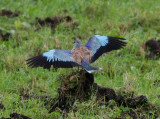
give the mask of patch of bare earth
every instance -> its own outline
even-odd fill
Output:
[[[19,11],[15,12],[11,11],[12,10],[2,9],[0,13],[0,16],[7,16],[9,18],[14,17],[18,17],[20,13]]]
[[[75,28],[78,24],[78,22],[77,21],[72,19],[72,17],[68,15],[69,16],[58,16],[43,18],[44,19],[40,18],[36,18],[36,23],[40,24],[42,26],[49,26],[54,30],[58,24],[62,23],[62,22],[66,23],[64,25],[67,27],[71,27]]]
[[[160,55],[160,40],[151,39],[147,41],[141,46],[139,53],[140,54],[145,54],[146,59],[159,59]]]
[[[57,109],[61,110],[61,111],[66,113],[73,108],[73,105],[76,99],[84,101],[89,99],[92,94],[94,94],[99,105],[109,105],[110,100],[114,100],[117,106],[121,106],[130,108],[133,110],[127,111],[122,111],[121,116],[128,115],[133,118],[135,119],[137,118],[141,118],[141,113],[145,112],[143,111],[155,110],[155,115],[157,114],[156,109],[154,106],[149,103],[147,97],[143,95],[138,96],[134,96],[133,92],[132,95],[130,94],[127,95],[117,94],[116,93],[113,89],[109,88],[102,87],[100,86],[96,83],[94,83],[94,75],[92,74],[90,74],[83,70],[79,71],[81,72],[76,73],[72,73],[66,77],[61,85],[58,89],[58,94],[57,98],[51,99],[47,101],[46,101],[45,105],[50,107],[49,114]],[[78,81],[76,84],[75,81],[78,80]],[[153,115],[152,113],[151,116]]]
[[[8,33],[3,33],[1,29],[0,30],[0,40],[3,41],[8,41],[10,36],[11,36],[11,34],[7,32]]]

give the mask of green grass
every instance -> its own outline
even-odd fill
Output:
[[[68,0],[64,1],[60,0],[22,0],[0,0],[0,10],[5,9],[9,9],[15,11],[20,11],[21,13],[19,17],[12,18],[8,18],[4,16],[0,16],[0,29],[2,29],[4,33],[9,32],[13,34],[9,39],[9,41],[2,41],[0,38],[0,100],[5,107],[5,110],[0,109],[0,117],[8,117],[11,113],[16,112],[30,117],[34,119],[52,118],[56,117],[63,118],[59,110],[49,114],[47,109],[44,105],[44,101],[39,99],[20,99],[20,91],[23,89],[31,94],[38,95],[42,95],[44,94],[48,96],[55,97],[57,93],[57,88],[58,84],[57,79],[58,75],[75,69],[59,69],[54,72],[39,68],[32,69],[26,66],[26,59],[57,47],[54,39],[58,37],[60,49],[72,49],[75,37],[81,36],[83,44],[85,44],[91,36],[96,34],[112,36],[117,36],[126,38],[128,43],[126,47],[118,51],[113,51],[99,58],[94,64],[95,65],[103,68],[103,71],[94,74],[96,83],[105,87],[112,88],[117,91],[124,91],[129,92],[134,91],[136,95],[146,95],[150,103],[159,107],[160,103],[158,96],[160,93],[160,89],[159,85],[154,85],[154,80],[160,80],[160,60],[146,60],[144,54],[137,55],[142,44],[146,41],[152,38],[160,39],[160,14],[159,0],[150,1],[142,0],[118,0],[120,1],[112,0],[104,0],[100,1],[96,0],[90,0],[86,1],[78,0]],[[90,100],[83,102],[77,100],[73,105],[79,109],[75,113],[72,109],[66,118],[114,118],[119,117],[122,110],[116,106],[112,109],[106,106],[100,106],[96,104],[92,96]],[[59,15],[69,15],[79,23],[74,29],[72,26],[66,26],[66,23],[60,23],[56,28],[54,34],[51,28],[46,26],[44,27],[35,24],[35,17],[43,18],[56,16]],[[144,113],[145,118],[151,118],[148,113]],[[107,71],[111,71],[114,75],[109,76]],[[150,110],[151,113],[154,113],[154,110]],[[63,12],[65,10],[69,11],[67,13]],[[36,30],[37,26],[41,29]],[[121,55],[117,56],[120,52]]]

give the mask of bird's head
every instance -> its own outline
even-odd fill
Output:
[[[74,48],[78,48],[82,46],[82,42],[79,40],[75,40],[74,43]]]

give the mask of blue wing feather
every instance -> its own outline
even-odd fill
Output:
[[[124,38],[112,37],[106,36],[94,35],[96,36],[92,36],[89,40],[85,46],[90,50],[92,51],[91,63],[92,62],[93,62],[100,57],[103,53],[108,52],[110,51],[119,49],[125,46],[127,44],[124,42],[120,40],[125,40]]]
[[[71,68],[75,66],[78,66],[78,64],[74,61],[71,59],[72,54],[71,51],[67,50],[64,50],[55,49],[51,50],[40,55],[35,57],[33,57],[27,60],[27,64],[32,67],[41,67],[45,68],[50,69],[51,66],[53,65],[54,68]]]
[[[105,46],[108,44],[108,37],[106,36],[94,35],[96,36],[92,36],[89,40],[85,46],[90,50],[92,50],[93,56],[95,54],[100,47]]]

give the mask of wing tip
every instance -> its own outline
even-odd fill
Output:
[[[115,39],[126,40],[126,38],[116,37],[108,36],[109,39]]]
[[[123,38],[117,37],[113,37],[109,36],[109,41],[113,44],[117,44],[115,45],[123,47],[127,45],[127,43],[123,41],[127,39]]]

